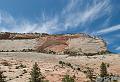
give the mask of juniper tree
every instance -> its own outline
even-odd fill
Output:
[[[62,78],[62,82],[75,82],[74,78],[69,76],[70,75],[65,75],[63,79]]]
[[[61,66],[63,67],[65,63],[66,62],[60,61],[59,60],[59,64],[63,65]]]
[[[39,68],[37,63],[35,61],[35,65],[34,63],[31,73],[30,71],[31,79],[30,77],[30,82],[42,82],[42,75],[40,71],[40,68]]]
[[[5,76],[4,76],[2,71],[0,71],[0,82],[7,82],[5,80]]]
[[[101,77],[105,77],[108,76],[107,69],[107,67],[105,63],[103,61],[100,67],[100,75]]]

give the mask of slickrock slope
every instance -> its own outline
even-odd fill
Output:
[[[32,50],[36,49],[34,48],[36,44],[36,40],[34,39],[28,39],[26,40],[0,40],[0,51],[3,52],[1,51],[6,52],[4,51],[11,52],[16,52],[14,51],[19,52],[17,51],[21,52],[20,51],[28,50]]]
[[[99,77],[100,73],[100,67],[102,62],[104,62],[107,66],[108,75],[109,74],[113,74],[115,78],[117,77],[118,82],[120,82],[120,55],[115,54],[111,53],[111,54],[105,52],[108,52],[105,41],[96,37],[92,37],[86,34],[80,33],[82,34],[75,34],[57,35],[53,35],[34,33],[25,34],[17,33],[0,33],[0,69],[6,77],[7,82],[28,82],[30,77],[30,72],[32,68],[34,63],[37,62],[41,72],[43,76],[44,76],[46,80],[49,80],[49,82],[61,82],[63,77],[67,74],[71,76],[75,76],[75,81],[78,82],[87,82],[91,79],[88,78],[88,71],[92,70],[94,76]],[[60,61],[64,62],[64,65],[60,64]],[[69,55],[71,55],[76,55],[75,56],[71,56]],[[81,56],[76,56],[77,55],[79,55]],[[39,53],[36,52],[38,51]]]
[[[51,53],[64,54],[62,53],[67,54],[71,54],[71,55],[75,54],[75,55],[94,54],[102,53],[107,51],[106,44],[102,39],[92,37],[88,35],[84,34],[75,34],[73,35],[66,35],[50,36],[42,37],[38,39],[38,45],[37,47],[38,51],[42,52]]]
[[[85,37],[83,36],[81,37],[68,40],[69,46],[68,44],[68,49],[73,50],[75,51],[76,49],[76,53],[78,51],[80,53],[84,54],[85,53],[89,53],[87,54],[91,53],[95,53],[102,52],[103,50],[103,52],[107,50],[106,47],[106,45],[103,41],[103,40],[97,38]]]
[[[32,68],[34,63],[37,62],[41,70],[43,76],[45,76],[45,79],[49,80],[49,82],[62,82],[61,80],[65,74],[68,74],[72,76],[75,75],[76,78],[75,79],[76,82],[88,82],[89,79],[88,78],[84,72],[86,69],[88,67],[95,70],[94,71],[94,72],[97,77],[99,73],[100,75],[100,66],[102,62],[106,62],[104,63],[109,64],[108,71],[109,74],[119,75],[120,77],[120,55],[112,54],[103,55],[87,56],[77,56],[59,55],[45,54],[41,53],[29,52],[0,52],[0,67],[3,72],[4,70],[4,75],[7,76],[7,82],[29,82],[30,74],[30,72]],[[59,63],[59,61],[63,61],[67,63],[69,63],[76,68],[76,69],[72,69],[71,67],[67,66],[60,67],[62,66]],[[21,64],[26,67],[22,68],[23,67],[17,68],[17,67],[21,65]],[[4,64],[5,62],[8,63],[8,66],[7,66]],[[80,70],[77,70],[77,66],[78,68],[79,66]],[[25,69],[28,72],[24,72]],[[120,82],[120,80],[118,81],[119,82]]]
[[[101,39],[94,37],[92,37],[88,35],[83,33],[77,34],[73,34],[57,35],[52,35],[36,33],[22,33],[24,34],[20,33],[0,33],[0,49],[1,53],[3,51],[18,51],[16,52],[21,51],[38,51],[44,53],[60,54],[64,54],[77,55],[90,55],[101,54],[107,52],[106,43]]]

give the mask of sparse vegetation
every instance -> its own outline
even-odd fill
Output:
[[[97,77],[96,82],[118,82],[118,80],[120,77],[115,75],[111,73],[112,74],[108,74],[107,69],[108,66],[109,68],[108,64],[107,64],[103,62],[102,63],[100,67],[100,78],[98,75],[98,79]]]
[[[48,54],[55,54],[57,53],[51,50],[49,50],[45,52]]]
[[[3,65],[6,66],[11,66],[11,65],[8,61],[4,61],[0,63]]]
[[[62,82],[75,82],[75,79],[69,75],[65,75],[63,79],[62,78]]]
[[[2,71],[0,71],[0,82],[7,82],[5,80],[5,76],[4,76]]]
[[[23,74],[27,73],[27,70],[25,68],[23,71]]]
[[[87,68],[86,74],[87,76],[90,80],[90,82],[95,82],[96,76],[94,74],[94,70],[88,67]]]
[[[79,72],[81,70],[79,66],[77,69]]]
[[[25,68],[26,68],[26,65],[21,64],[18,66],[16,66],[16,69]]]
[[[25,49],[21,50],[21,52],[33,52],[35,50],[31,49]]]
[[[71,67],[72,67],[71,63],[66,63],[66,66]]]
[[[64,54],[68,54],[68,55],[73,56],[82,55],[77,52],[79,51],[74,51],[71,49],[65,49],[64,52]]]
[[[59,61],[59,64],[62,65],[62,68],[65,64],[65,62],[61,61]]]

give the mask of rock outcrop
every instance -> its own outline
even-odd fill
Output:
[[[79,55],[91,55],[105,53],[107,51],[106,44],[103,40],[96,37],[92,37],[88,35],[83,33],[77,34],[73,34],[57,35],[50,35],[45,33],[39,34],[41,33],[12,33],[7,32],[3,33],[0,33],[0,51],[36,51],[44,53],[61,54]]]
[[[70,34],[66,35],[56,35],[56,36],[54,35],[42,37],[37,40],[38,42],[37,46],[37,50],[40,52],[51,53],[63,54],[78,55],[92,55],[106,52],[107,51],[106,44],[103,40],[98,38],[89,36],[90,35],[82,34],[75,34],[71,35]]]

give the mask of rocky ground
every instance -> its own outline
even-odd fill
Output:
[[[61,82],[61,80],[65,74],[74,75],[75,75],[76,79],[76,82],[84,82],[88,80],[85,73],[81,71],[79,71],[75,69],[69,68],[71,67],[65,66],[61,67],[61,64],[60,66],[59,61],[63,61],[67,63],[69,63],[73,66],[77,68],[78,66],[81,70],[85,70],[88,66],[89,67],[93,69],[94,69],[94,73],[97,75],[99,74],[100,66],[101,63],[104,62],[108,64],[109,64],[108,71],[110,73],[112,73],[116,75],[120,75],[120,55],[114,54],[101,55],[89,56],[77,56],[59,55],[45,54],[41,53],[29,52],[0,52],[0,70],[4,71],[4,75],[7,76],[7,82],[28,82],[30,77],[30,72],[32,67],[35,62],[37,62],[40,68],[42,73],[45,77],[45,79],[49,80],[51,82]]]

